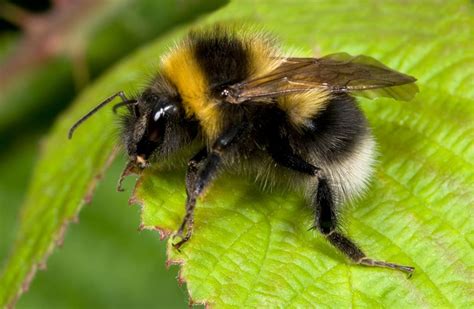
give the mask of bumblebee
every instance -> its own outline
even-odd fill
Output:
[[[418,91],[415,78],[390,69],[375,59],[365,56],[351,56],[345,53],[332,54],[319,58],[299,58],[282,56],[275,39],[267,34],[246,32],[216,26],[194,31],[162,57],[159,71],[143,92],[133,99],[128,99],[122,91],[112,95],[79,120],[69,131],[70,139],[76,127],[101,108],[119,97],[123,101],[113,106],[114,110],[123,106],[128,107],[122,122],[122,141],[130,159],[119,180],[119,191],[124,177],[133,171],[143,169],[172,155],[181,149],[197,143],[201,149],[189,160],[185,180],[187,197],[185,205],[186,213],[176,234],[174,247],[179,249],[192,235],[195,209],[198,199],[223,169],[237,173],[250,173],[265,183],[269,181],[287,182],[304,196],[314,211],[314,227],[335,247],[352,261],[361,265],[391,268],[411,274],[415,268],[368,258],[359,247],[340,230],[340,208],[363,193],[372,174],[376,150],[376,145],[366,119],[356,103],[354,96],[361,95],[373,98],[383,96],[401,100],[410,100]]]

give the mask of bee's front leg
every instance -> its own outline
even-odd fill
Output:
[[[190,160],[186,177],[186,186],[187,196],[185,208],[186,212],[181,225],[174,237],[179,237],[182,239],[173,245],[177,250],[192,237],[194,218],[194,211],[197,200],[216,175],[221,162],[223,154],[233,145],[238,141],[243,132],[244,125],[239,126],[233,127],[226,131],[218,138],[209,151],[203,149]],[[183,233],[186,229],[186,234]]]
[[[208,153],[206,148],[202,148],[188,163],[188,166],[186,176],[186,189],[187,197],[185,207],[186,212],[180,227],[177,232],[173,237],[180,237],[182,240],[172,245],[177,249],[182,246],[185,242],[189,240],[192,234],[193,225],[194,221],[194,210],[197,198],[199,194],[196,190],[196,184],[204,180],[198,181],[200,175],[199,171],[202,164],[207,162]],[[208,168],[213,169],[213,166],[209,166]],[[186,234],[183,233],[186,231]]]

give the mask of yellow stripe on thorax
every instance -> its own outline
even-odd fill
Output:
[[[195,116],[201,125],[207,138],[211,140],[215,139],[219,133],[221,126],[220,115],[215,102],[210,98],[208,82],[194,56],[192,50],[189,46],[179,46],[162,59],[162,72],[177,88],[182,100],[187,117]]]

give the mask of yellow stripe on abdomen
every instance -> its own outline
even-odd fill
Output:
[[[289,95],[280,97],[277,102],[278,106],[286,113],[288,118],[295,128],[301,128],[309,124],[310,121],[321,111],[325,108],[331,99],[331,95],[330,91],[323,89],[315,89],[302,93]]]

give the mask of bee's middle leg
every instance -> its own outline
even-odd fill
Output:
[[[307,175],[314,176],[318,176],[320,172],[320,168],[311,164],[304,159],[294,151],[286,138],[282,137],[274,137],[269,139],[267,150],[268,153],[276,163],[291,170],[299,172]]]

